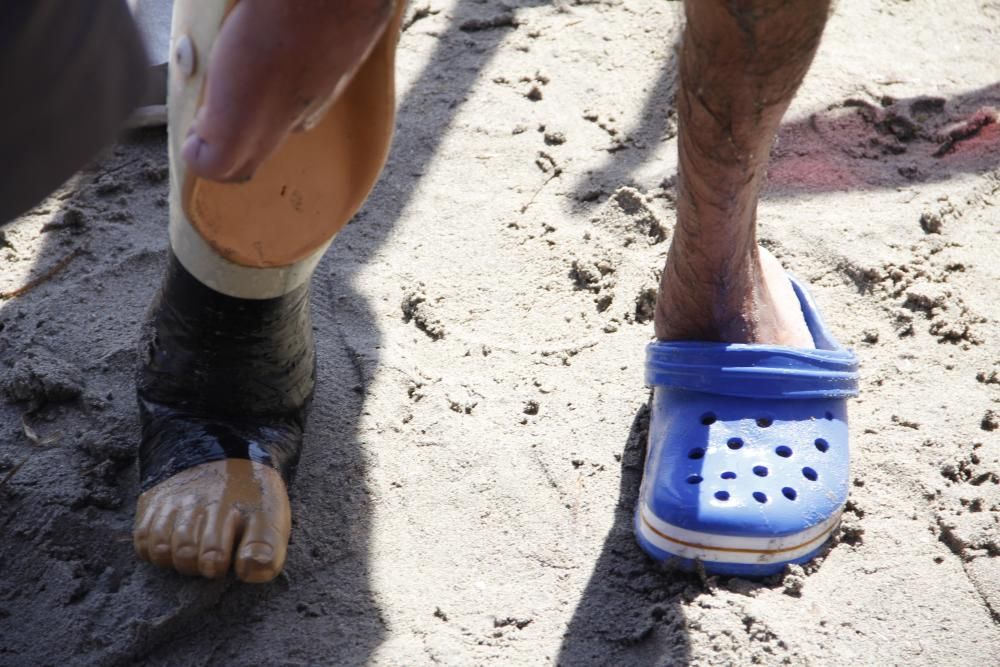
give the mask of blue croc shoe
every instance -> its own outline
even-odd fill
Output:
[[[786,564],[807,562],[817,554],[838,525],[848,493],[849,457],[846,399],[858,394],[857,358],[834,340],[823,324],[813,301],[799,281],[790,278],[815,344],[815,350],[766,345],[684,342],[653,342],[646,349],[646,383],[653,387],[646,464],[634,523],[638,540],[645,551],[658,560],[671,560],[688,569],[700,560],[708,574],[764,576],[780,572]]]

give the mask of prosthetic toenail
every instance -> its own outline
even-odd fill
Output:
[[[209,578],[217,576],[224,565],[224,559],[222,553],[216,550],[212,550],[201,555],[199,565],[199,569],[202,575]]]
[[[174,47],[174,62],[177,67],[179,72],[185,77],[189,77],[194,74],[196,67],[196,56],[194,48],[190,38],[186,35],[182,35],[177,40]]]
[[[197,551],[195,547],[189,545],[185,545],[178,548],[175,553],[175,556],[179,558],[186,559],[192,558],[196,555]]]
[[[244,546],[240,553],[241,558],[254,561],[255,563],[263,565],[271,563],[273,555],[273,550],[271,546],[261,543],[255,543]]]

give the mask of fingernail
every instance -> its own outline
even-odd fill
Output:
[[[203,152],[207,148],[207,144],[195,133],[191,131],[184,141],[181,152],[182,158],[190,164],[198,164]]]

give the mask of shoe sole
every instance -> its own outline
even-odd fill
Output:
[[[722,535],[686,529],[666,522],[655,515],[645,503],[640,503],[635,513],[635,531],[641,547],[653,558],[660,561],[672,561],[681,569],[696,570],[699,562],[706,573],[749,577],[767,576],[781,572],[786,565],[806,562],[817,556],[839,525],[842,511],[838,511],[822,522],[802,531],[783,536],[765,537]]]

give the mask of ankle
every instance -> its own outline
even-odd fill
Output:
[[[657,338],[663,340],[688,340],[734,342],[745,342],[755,339],[754,304],[759,301],[753,267],[755,262],[748,260],[745,264],[711,265],[703,263],[699,265],[674,257],[672,252],[662,276],[654,317],[654,329]]]
[[[804,318],[798,299],[780,263],[769,253],[755,245],[746,261],[731,261],[726,264],[717,265],[690,260],[698,256],[687,254],[683,260],[672,248],[661,282],[654,319],[655,336],[661,340],[682,340],[772,344],[809,348],[813,347],[812,337]]]

